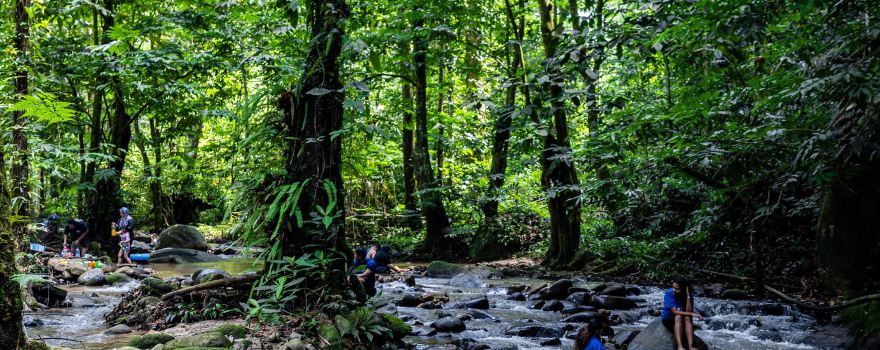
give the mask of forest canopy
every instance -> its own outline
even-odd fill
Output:
[[[10,227],[23,238],[26,224],[53,215],[85,219],[106,244],[119,207],[129,207],[141,230],[157,233],[174,223],[197,224],[230,240],[272,247],[272,252],[291,257],[314,251],[293,236],[331,234],[332,240],[319,242],[345,251],[351,245],[382,240],[416,259],[491,260],[521,253],[542,258],[547,266],[612,275],[636,274],[648,279],[668,278],[693,266],[763,279],[805,278],[803,288],[835,292],[867,289],[878,281],[880,184],[878,104],[880,100],[880,31],[877,1],[664,0],[322,1],[17,0],[0,3],[1,76],[0,195],[4,230]]]

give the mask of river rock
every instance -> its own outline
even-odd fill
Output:
[[[560,311],[561,314],[565,315],[569,315],[590,311],[595,311],[595,307],[585,306],[567,306]]]
[[[510,294],[507,298],[507,300],[520,301],[524,301],[527,299],[526,298],[523,294],[519,292],[514,292],[516,293]]]
[[[526,326],[513,326],[504,331],[504,335],[508,335],[526,337],[549,338],[558,338],[564,335],[562,329],[541,325],[528,325]]]
[[[552,312],[561,311],[564,307],[564,306],[560,301],[556,300],[550,300],[545,303],[541,308],[542,311],[547,311]]]
[[[543,346],[560,346],[561,344],[561,340],[558,338],[553,338],[541,342],[540,345]]]
[[[609,283],[599,294],[603,295],[614,296],[627,297],[627,292],[626,288],[622,285],[614,283]]]
[[[562,318],[562,322],[569,323],[585,323],[595,318],[597,314],[594,312],[586,311],[580,313],[574,314],[563,319]]]
[[[636,308],[637,306],[636,302],[625,297],[613,296],[609,296],[601,295],[593,298],[588,304],[598,309],[602,309],[625,310]]]
[[[423,303],[425,301],[420,297],[413,294],[405,294],[402,299],[397,302],[397,305],[403,307],[415,307]]]
[[[125,283],[129,282],[131,279],[128,275],[121,273],[115,272],[113,272],[106,275],[105,274],[105,278],[108,284]]]
[[[124,324],[120,324],[112,327],[104,331],[105,334],[115,335],[116,334],[125,334],[130,333],[132,332],[131,328]]]
[[[727,299],[739,300],[743,300],[748,298],[748,293],[742,290],[738,289],[726,289],[728,290],[725,290],[720,294],[720,298]]]
[[[415,287],[416,285],[416,280],[414,275],[408,275],[404,281],[405,284],[409,287]]]
[[[724,285],[719,283],[715,283],[710,285],[709,286],[706,290],[707,295],[711,297],[717,297],[721,295],[721,293],[725,290]]]
[[[101,269],[90,269],[81,275],[77,279],[78,283],[87,286],[92,286],[103,285],[107,283],[104,273]]]
[[[148,253],[152,250],[149,244],[144,242],[135,240],[136,241],[132,241],[131,245],[130,254]]]
[[[785,314],[785,308],[782,304],[776,303],[763,303],[758,306],[762,313],[769,315],[776,316],[781,316]]]
[[[572,285],[572,281],[569,279],[560,279],[550,285],[540,293],[542,297],[545,300],[555,299],[559,300],[566,299],[568,290]]]
[[[457,333],[466,330],[464,322],[459,319],[455,317],[445,317],[437,320],[430,326],[439,332],[448,332]]]
[[[495,319],[495,317],[483,311],[478,310],[474,309],[471,309],[467,311],[467,315],[474,319]]]
[[[28,293],[38,302],[49,307],[57,307],[66,306],[66,302],[67,291],[46,280],[36,280],[29,283]]]
[[[615,344],[619,346],[624,348],[629,345],[632,341],[641,331],[635,330],[621,330],[615,335],[613,339]]]
[[[187,263],[210,262],[216,262],[224,260],[221,257],[201,251],[191,249],[177,248],[164,248],[155,251],[150,254],[150,263]]]
[[[627,350],[645,350],[672,349],[675,347],[673,334],[664,327],[659,318],[652,322],[636,336],[632,340],[629,344]],[[694,335],[694,347],[701,350],[708,350],[707,345],[698,336]]]
[[[172,340],[166,343],[165,349],[197,348],[202,347],[227,348],[232,347],[232,342],[227,338],[221,334],[216,332],[208,332],[208,333],[178,338]]]
[[[198,270],[192,274],[192,279],[194,285],[212,281],[222,279],[230,276],[230,274],[225,271],[217,269],[205,269],[203,270]]]
[[[150,273],[146,270],[142,268],[138,267],[125,266],[117,269],[115,272],[119,273],[124,274],[132,278],[142,279],[150,276]]]
[[[576,305],[584,305],[588,303],[591,299],[591,294],[588,292],[576,292],[571,294],[565,299],[567,300],[574,303]]]
[[[465,267],[456,264],[450,263],[443,261],[433,261],[427,265],[426,276],[436,278],[451,278],[465,271]]]
[[[142,282],[142,288],[146,290],[147,294],[155,296],[160,296],[165,294],[174,290],[173,286],[157,278],[151,277],[145,278]]]
[[[156,249],[171,248],[180,248],[197,250],[202,251],[206,251],[208,248],[207,242],[201,232],[193,226],[176,224],[169,227],[160,233]]]
[[[465,272],[454,276],[450,280],[448,284],[451,286],[463,288],[480,288],[482,285],[482,281],[477,277],[473,274],[469,272]]]
[[[465,302],[463,307],[470,309],[489,309],[490,304],[489,303],[488,299],[484,296],[483,297]]]

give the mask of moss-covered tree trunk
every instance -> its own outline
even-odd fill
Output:
[[[25,339],[22,327],[22,305],[20,289],[17,283],[10,279],[16,273],[15,264],[16,243],[17,237],[11,227],[8,219],[10,211],[10,199],[5,171],[6,167],[4,149],[0,146],[0,343],[5,348],[16,349],[23,348]]]
[[[22,236],[26,233],[26,225],[29,214],[29,193],[27,180],[29,176],[28,140],[25,132],[26,120],[22,111],[12,111],[12,137],[15,151],[11,166],[13,207],[17,219],[13,223],[13,229],[17,235]],[[22,98],[29,93],[28,81],[28,69],[30,65],[29,44],[29,17],[27,9],[30,5],[30,0],[16,0],[14,12],[15,28],[14,47],[17,53],[15,61],[14,85],[17,97]]]
[[[414,47],[413,58],[415,74],[415,122],[416,126],[415,135],[414,165],[419,186],[421,209],[426,222],[426,235],[422,245],[422,250],[438,258],[459,256],[462,252],[461,242],[450,236],[452,229],[442,199],[442,192],[433,172],[429,151],[427,109],[427,87],[426,56],[428,48],[428,39],[423,32],[424,19],[415,20],[415,29],[418,33],[414,39]]]
[[[557,53],[561,28],[557,25],[552,0],[537,0],[541,19],[541,35],[545,58],[545,73],[551,78],[541,87],[549,99],[550,110],[542,113],[551,117],[547,131],[541,157],[542,169],[542,185],[547,193],[551,223],[550,245],[546,254],[544,263],[549,266],[564,267],[572,260],[580,246],[580,205],[577,199],[579,194],[577,187],[579,183],[569,141],[567,119],[563,94],[563,79],[558,62],[554,59]]]
[[[342,285],[345,278],[345,267],[352,255],[346,244],[344,226],[345,216],[343,183],[341,173],[341,154],[343,119],[344,88],[339,74],[344,32],[343,24],[350,14],[345,0],[320,0],[311,3],[312,12],[309,16],[312,37],[302,77],[296,86],[281,95],[279,104],[283,114],[286,136],[288,141],[284,156],[286,175],[283,181],[288,185],[302,186],[302,190],[296,205],[301,221],[294,210],[287,211],[280,230],[283,256],[294,257],[320,250],[329,255],[334,251],[343,254],[332,265],[327,278],[330,285]]]

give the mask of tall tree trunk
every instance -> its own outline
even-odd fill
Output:
[[[12,277],[17,274],[15,262],[17,235],[10,227],[9,219],[10,199],[7,189],[5,170],[6,166],[4,151],[0,147],[0,326],[0,343],[12,349],[23,348],[25,343],[24,333],[22,327],[22,309],[21,292],[18,283],[13,281]]]
[[[416,125],[414,159],[415,171],[419,185],[422,213],[426,221],[426,235],[422,246],[423,250],[436,257],[453,257],[461,254],[461,242],[451,237],[452,229],[442,201],[442,194],[435,178],[431,163],[429,152],[427,112],[427,94],[426,55],[428,48],[428,39],[422,34],[414,37],[414,49],[413,58],[416,82],[415,107],[415,121]],[[415,23],[415,30],[422,31],[423,19],[418,19]]]
[[[504,40],[509,43],[508,52],[508,76],[504,107],[497,110],[497,114],[494,123],[492,159],[489,181],[486,197],[481,206],[484,216],[484,220],[477,232],[477,237],[471,245],[471,257],[488,260],[499,258],[511,251],[516,251],[515,247],[508,247],[499,243],[499,236],[501,228],[498,223],[499,192],[504,183],[508,159],[509,141],[511,135],[512,115],[516,108],[516,92],[519,84],[518,77],[522,64],[521,33],[509,1],[505,1],[506,8],[508,33],[514,33],[514,41]]]
[[[89,142],[87,152],[94,154],[100,152],[100,145],[103,140],[103,128],[102,119],[104,99],[105,94],[104,89],[108,82],[108,79],[104,73],[102,66],[97,73],[94,91],[92,96],[89,129]],[[80,202],[79,217],[92,217],[94,210],[91,206],[94,200],[95,193],[87,188],[82,186],[80,192],[84,200]],[[93,39],[93,44],[96,45],[109,42],[109,38],[101,34],[99,27],[99,17],[97,9],[93,9],[93,19],[92,23]],[[84,163],[85,167],[81,173],[82,175],[80,181],[83,184],[90,184],[94,183],[94,178],[98,165],[96,161],[89,161]]]
[[[16,243],[26,228],[25,224],[17,225],[16,229],[10,228],[9,216],[11,203],[7,186],[5,171],[6,167],[4,150],[0,146],[0,326],[0,344],[13,349],[23,348],[26,340],[22,328],[22,307],[21,294],[18,284],[11,279],[17,272],[15,264],[15,257],[17,250]],[[16,92],[21,98],[28,93],[27,76],[27,56],[29,29],[27,8],[29,4],[29,0],[17,0],[14,13],[16,36],[14,40],[14,46],[18,53],[16,68],[14,79]],[[12,168],[14,195],[27,194],[26,182],[27,178],[26,138],[24,136],[24,120],[21,112],[13,112],[13,140],[18,152],[22,152],[22,140],[25,152],[16,156],[13,162]],[[18,205],[18,215],[26,214],[27,205]]]
[[[402,82],[402,89],[403,118],[402,137],[403,168],[404,196],[404,205],[407,224],[411,230],[415,231],[421,229],[421,220],[419,214],[415,195],[416,187],[416,182],[413,164],[413,118],[412,114],[413,100],[411,89],[411,85],[407,82]],[[407,56],[409,50],[406,46]]]
[[[150,134],[150,143],[154,158],[153,168],[154,180],[150,182],[150,190],[153,208],[153,214],[154,230],[159,232],[166,227],[172,222],[171,205],[164,199],[162,185],[161,181],[162,177],[162,143],[163,141],[159,127],[158,122],[155,118],[149,118]]]
[[[25,132],[26,122],[22,111],[12,111],[12,136],[15,147],[15,153],[11,164],[12,184],[13,188],[12,193],[13,209],[17,218],[13,223],[12,228],[19,237],[23,237],[26,232],[26,225],[29,214],[29,191],[27,182],[29,177],[29,150],[27,136]],[[15,24],[15,30],[14,47],[17,52],[14,81],[16,95],[20,98],[24,98],[28,93],[28,68],[30,64],[29,45],[29,17],[27,9],[30,5],[30,0],[16,0],[16,5],[14,10]]]
[[[545,57],[545,70],[551,79],[541,87],[550,99],[550,109],[548,114],[552,115],[551,130],[547,130],[541,158],[542,168],[542,185],[547,192],[551,219],[551,228],[550,245],[546,254],[544,263],[549,266],[564,267],[572,260],[580,246],[580,205],[577,199],[579,193],[576,188],[579,184],[571,153],[568,135],[567,117],[563,97],[563,77],[560,72],[560,67],[552,59],[556,54],[559,43],[560,28],[556,25],[553,6],[551,0],[537,0],[541,19],[541,34]]]
[[[131,137],[131,116],[127,113],[122,84],[119,77],[114,75],[109,78],[110,85],[113,90],[113,117],[111,121],[111,128],[110,141],[111,147],[110,154],[115,157],[109,164],[108,170],[112,171],[113,175],[101,177],[97,182],[96,188],[90,204],[92,210],[89,220],[89,224],[92,237],[101,242],[111,255],[118,249],[115,245],[109,244],[111,239],[110,232],[110,224],[119,217],[118,209],[123,206],[123,200],[120,191],[120,184]],[[115,24],[115,0],[104,0],[104,7],[106,11],[101,14],[103,22],[102,31],[105,36]],[[107,41],[106,37],[102,40]]]
[[[284,156],[286,175],[284,184],[301,187],[301,192],[294,206],[286,213],[280,229],[280,243],[282,255],[292,257],[322,251],[330,255],[333,251],[342,254],[343,258],[333,261],[326,281],[309,281],[313,283],[324,282],[332,286],[341,286],[346,277],[345,268],[352,255],[345,241],[345,224],[344,191],[341,173],[341,136],[337,134],[343,127],[343,116],[344,88],[339,73],[344,31],[343,24],[350,14],[349,9],[344,0],[317,0],[311,3],[312,12],[310,16],[311,40],[303,75],[297,86],[279,96],[279,105],[282,111],[288,142]],[[289,195],[285,200],[290,200],[295,196]]]
[[[435,153],[437,168],[437,182],[439,186],[443,186],[443,169],[445,146],[445,130],[442,119],[437,125],[438,127],[438,136],[435,142]],[[438,73],[438,101],[437,112],[438,118],[442,118],[442,114],[444,113],[445,99],[445,62],[440,61]]]
[[[158,174],[158,162],[152,164],[145,145],[147,141],[145,136],[140,129],[138,121],[132,121],[135,136],[134,141],[140,152],[144,168],[144,178],[148,183],[152,208],[152,225],[154,232],[160,232],[166,226],[164,221],[163,212],[164,212],[160,178]]]

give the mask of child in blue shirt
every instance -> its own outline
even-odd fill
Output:
[[[593,319],[586,326],[582,327],[578,333],[574,350],[605,350],[605,347],[599,338],[600,328],[598,320]]]

